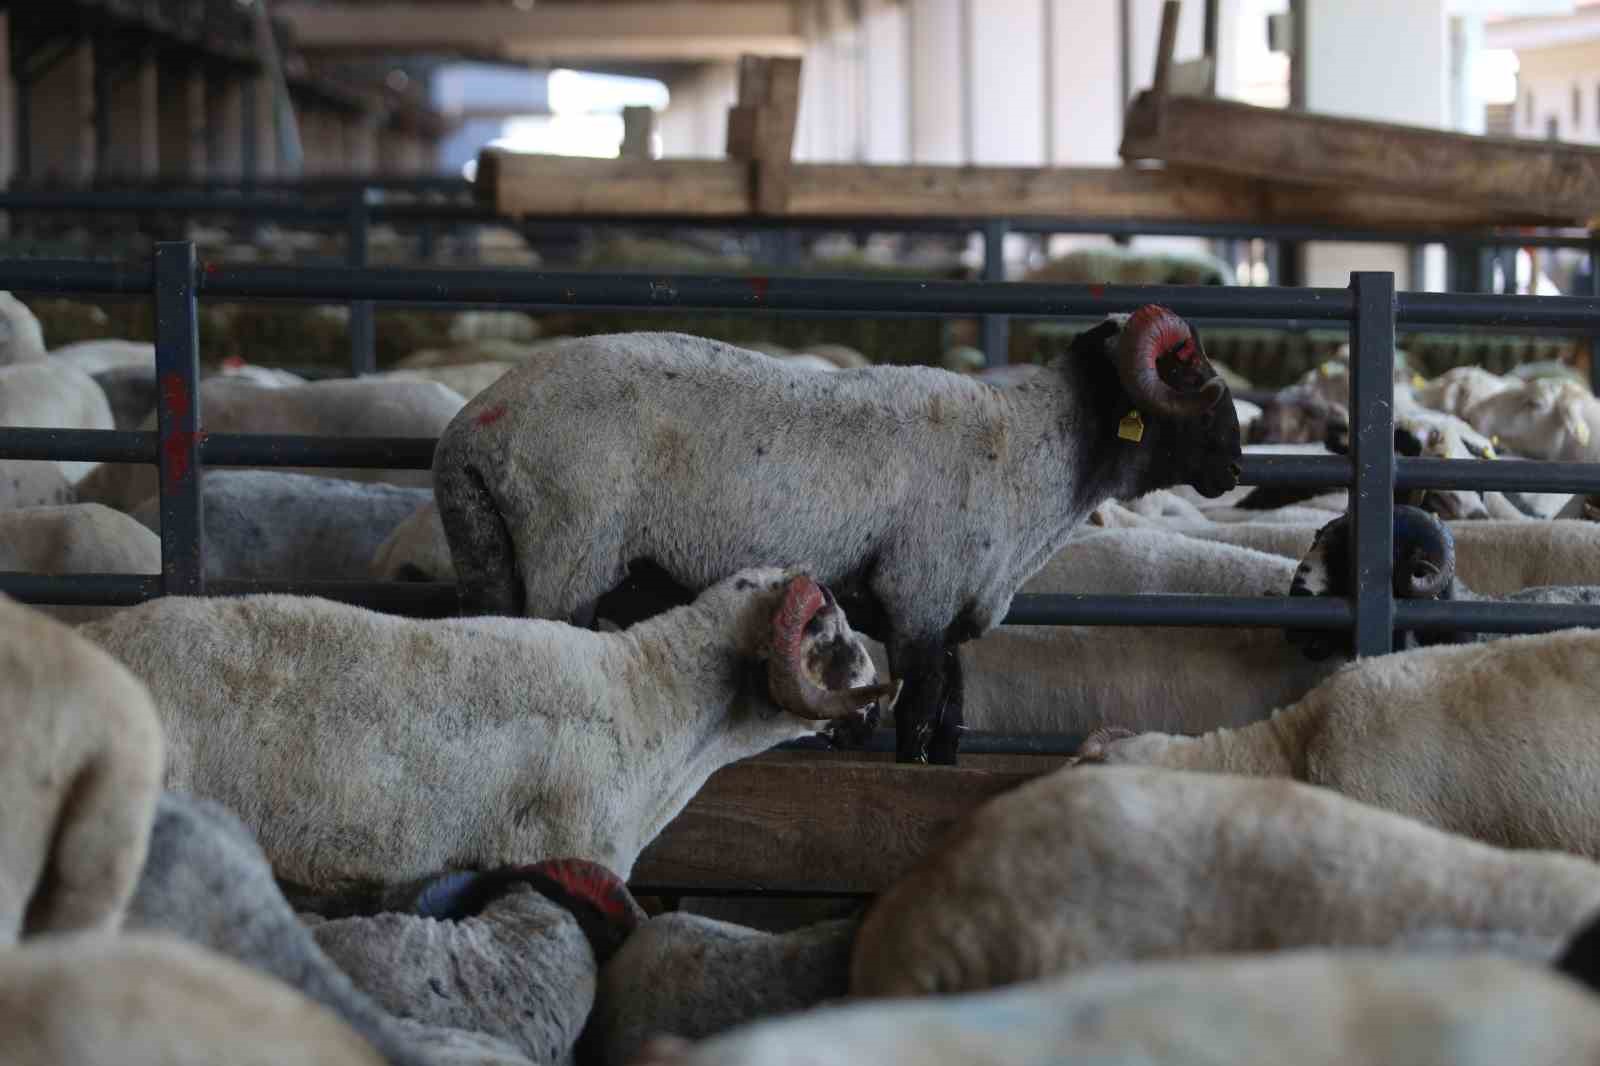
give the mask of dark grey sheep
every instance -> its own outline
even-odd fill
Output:
[[[599,991],[583,1043],[584,1061],[591,1066],[628,1066],[651,1037],[663,1034],[695,1039],[708,1037],[744,1023],[804,1009],[848,994],[850,956],[859,920],[845,919],[821,923],[784,934],[771,934],[695,915],[668,913],[643,924],[601,970]]]
[[[208,472],[202,481],[207,577],[258,580],[358,580],[366,577],[376,551],[400,523],[433,500],[431,490],[267,470],[223,470]],[[159,499],[151,497],[133,511],[133,516],[153,531],[160,532]]]

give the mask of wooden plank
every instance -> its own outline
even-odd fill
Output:
[[[1483,230],[1491,227],[1571,223],[1567,215],[1542,215],[1530,209],[1500,209],[1389,194],[1255,181],[1190,170],[1119,167],[1050,168],[799,164],[791,167],[788,217],[1062,218],[1115,221],[1311,224],[1375,229]],[[737,160],[671,159],[654,161],[586,159],[484,150],[480,155],[476,190],[481,202],[508,216],[684,215],[711,218],[748,217],[751,212],[746,166]]]
[[[714,774],[687,808],[648,847],[633,870],[632,883],[664,892],[761,889],[808,893],[873,893],[888,887],[934,846],[952,823],[990,799],[1036,776],[1033,772],[934,767],[802,757],[762,757],[728,766]],[[1040,760],[1044,769],[1056,764],[1053,760]]]
[[[654,137],[656,113],[653,107],[646,106],[629,106],[622,109],[624,132],[619,153],[623,159],[648,160],[652,155],[652,142]]]
[[[1128,161],[1151,159],[1220,174],[1446,201],[1459,205],[1480,205],[1582,223],[1600,214],[1600,148],[1544,141],[1483,137],[1408,126],[1258,107],[1219,99],[1158,95],[1141,92],[1129,112],[1120,154]]]
[[[791,163],[800,95],[801,59],[747,55],[740,58],[738,69],[738,102],[729,109],[726,143],[727,158],[747,163],[750,173],[752,203],[757,214],[780,214],[786,210],[789,197]]]

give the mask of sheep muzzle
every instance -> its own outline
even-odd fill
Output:
[[[769,693],[774,703],[789,713],[808,720],[834,720],[864,714],[876,703],[880,711],[889,710],[898,697],[901,686],[899,681],[847,689],[829,689],[812,680],[806,661],[806,638],[808,628],[820,612],[839,610],[830,593],[809,576],[801,575],[790,580],[781,604],[772,620],[772,659],[769,669]]]
[[[1199,417],[1212,410],[1227,394],[1226,384],[1207,362],[1188,324],[1173,312],[1157,305],[1146,305],[1130,316],[1118,340],[1117,369],[1119,380],[1137,408],[1144,412],[1176,418]],[[1198,381],[1194,390],[1181,390],[1163,381],[1157,361],[1165,361],[1183,376]]]

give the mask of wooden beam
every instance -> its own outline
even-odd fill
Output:
[[[893,218],[917,216],[978,219],[997,217],[1120,221],[1302,224],[1397,230],[1478,231],[1491,227],[1572,223],[1570,216],[1459,205],[1449,201],[1248,180],[1191,171],[1102,167],[1048,168],[795,164],[791,169],[787,217]],[[753,212],[744,163],[726,160],[669,159],[652,161],[584,159],[486,150],[480,154],[477,187],[479,201],[507,216],[665,215],[716,218],[746,218]]]
[[[726,150],[728,158],[746,163],[750,172],[751,202],[758,214],[781,214],[787,210],[790,191],[790,172],[800,94],[801,59],[784,57],[741,56],[738,68],[738,103],[729,109]]]
[[[624,132],[618,155],[625,159],[646,160],[652,158],[652,143],[654,138],[656,113],[653,108],[646,106],[629,106],[622,109]]]
[[[703,0],[665,0],[597,5],[566,2],[539,2],[526,12],[506,4],[471,4],[442,15],[438,5],[426,3],[314,3],[303,1],[278,4],[272,10],[291,24],[298,49],[355,52],[422,52],[457,50],[515,58],[547,60],[665,60],[703,62],[733,60],[742,54],[799,55],[805,50],[790,3],[750,0],[738,3],[708,3]]]
[[[1061,760],[1039,759],[1037,770],[926,767],[818,757],[786,758],[780,754],[737,763],[715,773],[687,807],[644,852],[633,870],[632,883],[663,891],[778,890],[806,893],[873,893],[888,887],[926,854],[954,822],[990,799],[1060,764]]]
[[[1600,148],[1544,141],[1481,137],[1408,126],[1257,107],[1226,100],[1168,95],[1163,102],[1153,91],[1140,94],[1129,111],[1121,151],[1124,160],[1154,159],[1225,175],[1333,187],[1349,192],[1407,196],[1419,201],[1438,200],[1458,207],[1475,205],[1581,224],[1600,214]]]

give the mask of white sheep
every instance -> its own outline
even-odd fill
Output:
[[[159,791],[163,744],[155,710],[143,686],[108,655],[54,620],[0,596],[0,773],[0,944],[12,943],[21,935],[81,931],[114,931],[120,923],[145,856],[149,827]]]
[[[9,292],[0,291],[0,366],[45,360],[48,355],[40,322],[28,307]]]
[[[1491,1066],[1561,1066],[1600,1059],[1600,1004],[1590,989],[1537,967],[1488,955],[1467,958],[1405,957],[1376,952],[1300,951],[1102,967],[1089,972],[979,994],[841,1005],[756,1023],[693,1046],[679,1039],[658,1039],[633,1066],[848,1066],[871,1063],[961,1064],[967,1066],[1192,1066],[1201,1063],[1237,1066]]]
[[[167,598],[80,629],[147,680],[169,734],[167,785],[224,803],[250,825],[283,880],[324,895],[352,893],[453,868],[511,865],[550,855],[591,859],[627,877],[638,854],[718,767],[778,743],[825,729],[857,730],[892,686],[875,686],[872,660],[828,592],[809,577],[766,569],[743,572],[708,589],[694,602],[619,633],[593,633],[559,623],[507,618],[404,619],[311,598],[264,596],[230,599]]]
[[[1600,749],[1600,682],[1592,669],[1600,654],[1600,631],[1582,629],[1417,650],[1350,663],[1294,704],[1253,725],[1188,738],[1158,734],[1090,737],[1079,754],[1086,760],[1296,778],[1446,829],[1506,847],[1555,848],[1600,858],[1600,821],[1586,799],[1595,790],[1597,773],[1584,754]]]
[[[209,470],[202,481],[202,504],[205,535],[205,571],[207,578],[306,580],[352,580],[366,573],[376,552],[398,525],[433,498],[429,490],[265,470]],[[161,527],[159,498],[150,498],[134,510],[131,517],[158,534]]]
[[[778,563],[813,566],[819,577],[869,596],[883,621],[891,665],[907,686],[896,732],[900,759],[954,761],[961,728],[957,644],[985,633],[1003,618],[1019,585],[1050,558],[1097,503],[1187,481],[1209,495],[1236,485],[1240,442],[1227,387],[1206,361],[1187,324],[1168,310],[1151,306],[1082,334],[1049,372],[1005,388],[927,367],[875,367],[831,373],[798,372],[730,346],[674,333],[631,334],[575,339],[475,396],[446,430],[435,453],[435,493],[468,609],[588,622],[596,599],[619,583],[633,559],[648,559],[686,588],[700,588],[744,566]]]
[[[603,968],[585,1046],[587,1060],[597,1066],[627,1066],[651,1037],[664,1033],[690,1038],[708,1037],[746,1022],[800,1010],[847,994],[850,956],[858,923],[852,919],[825,922],[784,934],[771,934],[695,915],[666,913],[641,925]]]
[[[0,570],[49,575],[92,574],[158,574],[162,571],[160,538],[131,517],[98,504],[71,504],[62,506],[43,506],[0,512]],[[40,606],[36,609],[63,622],[75,624],[109,616],[122,608],[95,606]]]
[[[396,526],[374,553],[370,567],[370,576],[382,580],[429,581],[455,582],[456,576],[447,538],[435,504],[431,499]]]
[[[1526,382],[1479,400],[1468,409],[1463,417],[1483,434],[1499,440],[1505,449],[1535,459],[1584,462],[1594,462],[1600,457],[1600,401],[1583,388],[1570,382],[1541,379]]]
[[[1467,410],[1480,400],[1520,385],[1517,379],[1504,377],[1476,366],[1454,368],[1414,389],[1414,396],[1418,403],[1425,407],[1463,418]]]
[[[391,1066],[441,1066],[488,1055],[487,1061],[554,1063],[567,1058],[593,1002],[598,965],[591,939],[619,940],[638,923],[631,899],[615,879],[579,864],[558,863],[432,880],[398,895],[393,913],[338,919],[307,927],[286,901],[260,848],[238,819],[217,804],[168,792],[157,809],[148,858],[126,918],[129,930],[175,935],[278,979],[336,1013],[379,1051]]]
[[[69,429],[108,430],[115,428],[115,422],[104,392],[88,375],[71,367],[47,362],[27,362],[9,366],[0,366],[0,426]],[[94,462],[64,462],[56,463],[66,481],[76,483],[96,467]],[[6,466],[17,465],[19,461],[7,459]]]
[[[168,937],[75,935],[36,941],[23,948],[0,953],[0,1030],[5,1033],[4,1056],[7,1066],[259,1066],[391,1066],[354,1031],[329,1012],[286,985],[198,947]]]
[[[333,379],[286,387],[263,386],[245,379],[222,376],[202,381],[200,411],[202,429],[209,433],[275,434],[345,437],[435,437],[462,407],[462,397],[435,382]],[[148,464],[106,464],[79,485],[79,498],[130,511],[158,492],[156,467]],[[429,472],[352,468],[283,468],[287,471],[363,482],[374,481],[422,489],[432,484]],[[154,429],[157,422],[152,415],[143,428]]]
[[[1297,781],[1138,767],[1079,766],[1045,775],[996,798],[962,821],[940,845],[872,906],[857,935],[850,986],[855,995],[888,996],[959,993],[1088,969],[1105,963],[1308,947],[1378,947],[1430,930],[1486,931],[1536,937],[1567,937],[1600,907],[1600,865],[1564,853],[1501,850]]]
[[[486,361],[482,362],[402,369],[368,376],[372,380],[409,381],[430,381],[443,385],[462,397],[464,401],[471,398],[515,368],[515,364],[507,362]]]

